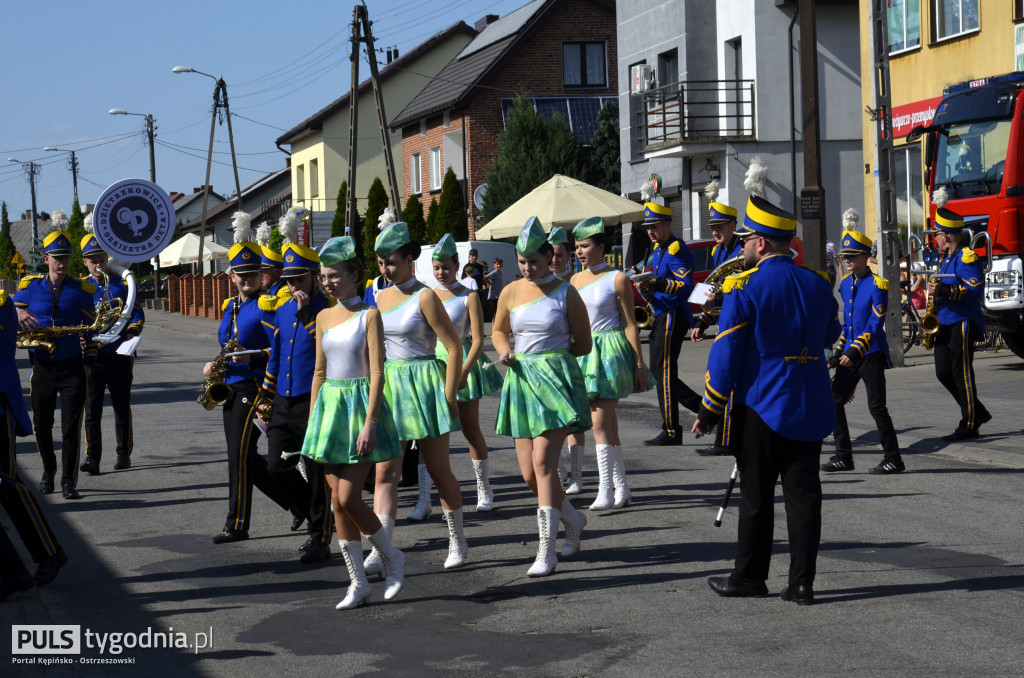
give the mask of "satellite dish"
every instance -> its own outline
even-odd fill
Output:
[[[475,190],[473,196],[473,200],[474,204],[478,209],[482,210],[484,205],[484,197],[487,191],[487,183],[478,186]]]

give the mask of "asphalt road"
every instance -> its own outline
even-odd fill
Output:
[[[979,394],[995,417],[978,440],[950,447],[938,437],[955,429],[955,406],[935,380],[926,355],[912,359],[917,365],[889,373],[889,400],[909,471],[882,478],[866,473],[882,457],[862,396],[847,408],[857,446],[857,471],[825,477],[824,527],[814,607],[799,607],[779,600],[788,567],[785,520],[779,495],[775,551],[767,599],[723,600],[707,589],[706,577],[729,573],[735,553],[735,497],[721,529],[712,524],[732,466],[731,459],[697,457],[692,437],[680,448],[643,448],[659,426],[653,393],[634,397],[620,407],[620,425],[633,492],[632,507],[590,517],[580,554],[560,562],[554,576],[536,581],[525,576],[536,550],[535,501],[518,476],[510,439],[489,435],[497,510],[489,514],[466,513],[470,564],[458,571],[443,571],[447,535],[438,511],[423,525],[403,520],[415,501],[415,488],[402,489],[395,543],[406,553],[406,589],[393,601],[383,602],[382,584],[375,584],[372,604],[353,611],[334,611],[348,583],[340,555],[321,566],[300,565],[297,548],[305,536],[289,532],[290,517],[257,492],[250,541],[217,547],[208,540],[223,525],[227,491],[220,412],[205,413],[195,402],[201,365],[216,353],[215,322],[152,313],[134,374],[135,452],[131,470],[113,472],[112,411],[105,415],[107,449],[102,476],[81,476],[77,503],[46,496],[41,502],[72,560],[53,584],[0,603],[3,624],[76,624],[90,644],[69,665],[47,666],[47,675],[244,676],[294,675],[479,676],[834,676],[1020,676],[1024,650],[1024,578],[1020,393],[1024,383],[1024,362],[1005,351],[978,355]],[[469,506],[476,505],[472,469],[462,436],[454,435],[452,464]],[[685,345],[680,363],[684,381],[699,386],[709,342]],[[112,654],[112,642],[135,644],[147,630],[205,648],[126,648]],[[17,444],[22,475],[34,486],[41,466],[31,438]],[[576,506],[592,502],[597,481],[590,444],[586,462],[586,489]],[[13,664],[3,675],[40,675],[41,665]],[[77,663],[79,658],[132,660],[126,667]],[[497,410],[494,396],[481,405],[485,431]]]

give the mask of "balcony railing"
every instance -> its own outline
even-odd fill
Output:
[[[754,80],[715,80],[710,81],[688,81],[665,86],[643,94],[642,124],[644,147],[651,150],[688,141],[719,141],[754,138]]]

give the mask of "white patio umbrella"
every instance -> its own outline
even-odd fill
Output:
[[[536,215],[546,230],[559,226],[568,231],[585,218],[597,216],[603,217],[607,225],[612,226],[625,222],[640,221],[644,215],[644,207],[640,204],[572,178],[556,174],[506,209],[475,234],[477,239],[486,240],[519,236],[526,219]]]
[[[161,268],[185,264],[193,264],[198,262],[199,236],[193,233],[188,233],[166,247],[159,255],[159,264]],[[228,249],[209,240],[204,243],[203,261],[226,259]]]

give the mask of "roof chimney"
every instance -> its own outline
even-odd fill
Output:
[[[199,193],[203,191],[206,186],[207,185],[203,185],[203,186],[196,187],[193,189],[193,193]],[[209,190],[211,193],[213,192],[212,185],[209,186]]]
[[[388,46],[386,53],[386,63],[389,64],[393,61],[392,48]]]
[[[475,24],[475,29],[478,33],[483,31],[487,26],[495,22],[499,19],[499,15],[492,14],[488,14],[478,20]]]

